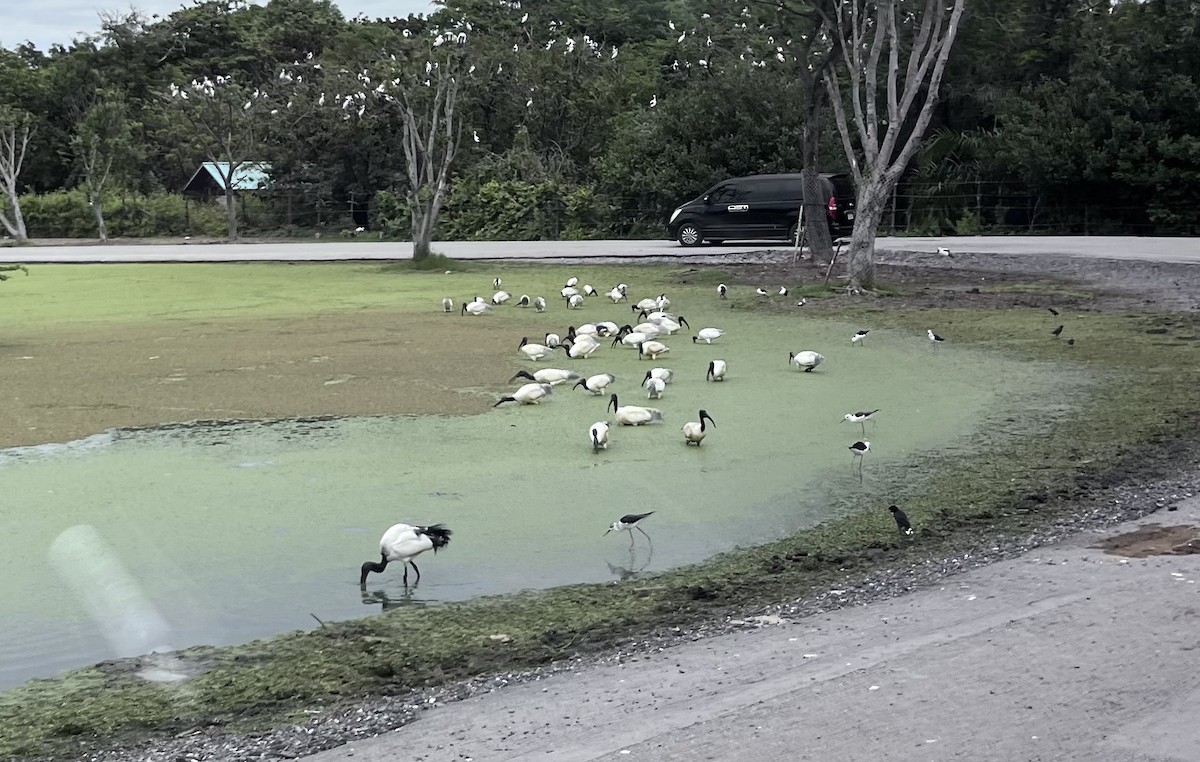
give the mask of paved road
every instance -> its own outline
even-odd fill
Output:
[[[411,258],[411,244],[398,242],[331,241],[322,243],[179,244],[84,246],[41,246],[0,249],[0,262],[29,263],[288,261],[386,260]],[[878,248],[932,252],[947,245],[952,251],[1024,255],[1049,254],[1172,262],[1200,262],[1200,239],[1179,238],[1087,237],[1011,237],[901,238],[879,238]],[[669,257],[684,254],[723,255],[783,246],[779,243],[752,242],[741,245],[707,246],[688,250],[668,240],[621,241],[436,242],[434,250],[459,259],[638,257]]]
[[[1194,712],[1200,701],[1200,651],[1194,617],[1200,604],[1200,554],[1124,560],[1089,548],[1095,534],[946,580],[946,586],[867,606],[682,645],[626,663],[562,675],[426,711],[405,729],[304,758],[309,762],[554,760],[558,762],[745,760],[775,762],[850,760],[931,761],[1178,762],[1200,760],[1200,726]],[[1200,521],[1200,498],[1155,518],[1171,525]]]

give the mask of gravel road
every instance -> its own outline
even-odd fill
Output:
[[[1200,736],[1193,710],[1200,698],[1200,651],[1194,621],[1200,601],[1200,555],[1175,555],[1123,558],[1091,548],[1101,535],[1091,533],[943,581],[945,585],[868,606],[852,607],[792,622],[767,619],[759,629],[710,638],[508,688],[421,712],[419,720],[394,732],[303,758],[311,762],[418,760],[429,762],[553,759],[557,762],[640,760],[800,760],[1054,760],[1058,762],[1161,762],[1198,759]],[[1200,522],[1200,499],[1189,499],[1154,518],[1171,525]],[[1147,523],[1145,519],[1104,533],[1111,536]]]

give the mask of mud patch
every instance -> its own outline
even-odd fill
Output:
[[[1200,527],[1184,525],[1163,526],[1155,523],[1143,525],[1136,530],[1104,540],[1093,547],[1110,554],[1134,558],[1142,558],[1159,555],[1188,555],[1200,553]]]

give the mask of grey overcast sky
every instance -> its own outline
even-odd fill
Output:
[[[92,34],[99,30],[99,14],[103,11],[126,12],[131,6],[128,0],[16,0],[0,0],[0,46],[12,49],[28,40],[44,51],[53,43],[66,45],[74,38],[83,34]],[[373,18],[378,17],[407,16],[411,13],[429,13],[433,6],[426,0],[334,0],[346,17],[353,17],[361,13]],[[155,14],[165,15],[184,6],[182,0],[137,0],[132,6],[148,15]]]

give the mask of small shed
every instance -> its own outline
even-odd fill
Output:
[[[182,191],[185,196],[207,200],[226,195],[225,179],[228,174],[230,164],[226,162],[204,162],[196,171],[184,187]],[[240,164],[234,172],[232,180],[233,189],[238,192],[267,190],[270,186],[270,165],[262,162],[248,162]]]

